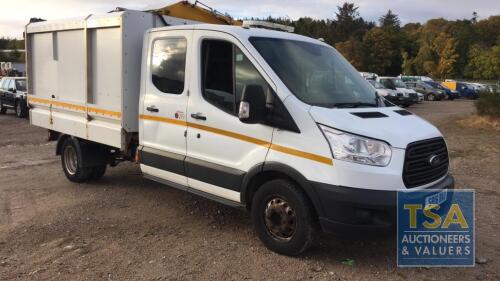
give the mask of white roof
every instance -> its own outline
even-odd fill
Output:
[[[219,31],[227,33],[232,35],[238,38],[244,38],[246,39],[253,36],[258,37],[264,37],[285,39],[301,41],[324,45],[329,46],[319,40],[289,32],[279,31],[261,28],[246,28],[239,26],[228,25],[206,24],[195,24],[193,25],[186,25],[170,26],[155,28],[151,29],[150,32],[154,32],[172,30],[184,30],[188,29],[199,30],[208,30]]]

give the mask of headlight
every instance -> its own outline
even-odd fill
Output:
[[[325,135],[330,145],[333,155],[335,159],[343,160],[362,164],[378,166],[387,166],[391,159],[392,152],[390,146],[384,142],[354,135],[330,128],[323,125],[318,125]]]

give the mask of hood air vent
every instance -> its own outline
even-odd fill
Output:
[[[379,118],[388,117],[388,116],[380,112],[351,112],[351,114],[352,114],[359,117],[364,118]]]
[[[412,115],[412,113],[406,110],[395,110],[393,111],[403,116]]]

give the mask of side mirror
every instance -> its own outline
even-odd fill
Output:
[[[260,85],[246,85],[243,90],[243,91],[239,108],[238,116],[241,122],[245,123],[252,124],[258,123],[265,120],[266,114],[266,95],[262,86]]]

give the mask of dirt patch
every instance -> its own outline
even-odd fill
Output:
[[[0,207],[0,280],[269,280],[466,280],[500,280],[500,227],[498,222],[500,195],[500,134],[496,131],[458,125],[456,121],[463,116],[474,114],[473,102],[459,101],[428,102],[410,107],[410,110],[438,126],[446,137],[451,156],[451,171],[456,178],[458,188],[474,188],[476,192],[476,254],[487,261],[473,268],[433,269],[411,269],[395,268],[396,242],[394,238],[346,240],[330,236],[321,237],[321,245],[299,258],[281,256],[267,250],[256,237],[248,214],[142,178],[139,167],[131,163],[124,163],[108,171],[101,181],[84,184],[74,184],[66,180],[54,151],[54,143],[45,143],[46,131],[29,125],[27,120],[21,120],[12,115],[0,116]]]

